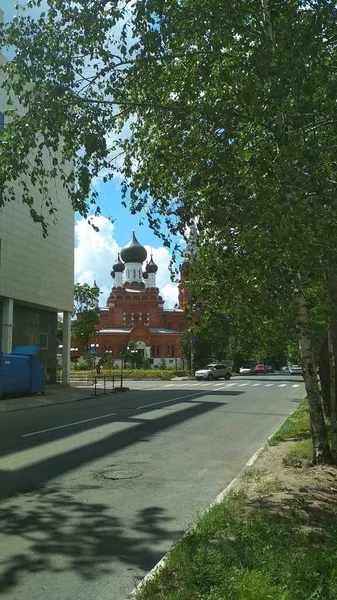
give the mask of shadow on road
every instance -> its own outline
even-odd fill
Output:
[[[0,595],[14,588],[26,574],[42,572],[46,574],[51,573],[74,572],[83,579],[90,581],[113,572],[112,559],[116,557],[123,562],[146,572],[162,557],[162,551],[153,549],[164,541],[173,541],[179,538],[182,532],[178,530],[168,531],[167,525],[170,520],[161,507],[151,506],[139,511],[136,520],[133,524],[131,537],[124,531],[123,524],[111,512],[111,508],[101,503],[76,501],[76,493],[60,490],[56,485],[45,490],[41,489],[38,493],[26,495],[24,511],[14,502],[1,508],[0,519],[0,530],[9,540],[16,537],[20,539],[20,553],[13,553],[9,542],[7,557],[0,562]],[[95,491],[95,486],[78,486],[77,493],[87,492],[90,497]]]

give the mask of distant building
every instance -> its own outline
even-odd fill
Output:
[[[19,184],[17,188],[17,199],[0,208],[0,347],[2,352],[10,353],[15,346],[37,344],[41,347],[40,355],[46,364],[47,381],[52,382],[56,380],[56,362],[58,341],[57,336],[57,312],[63,313],[63,382],[67,383],[69,379],[70,331],[70,324],[73,307],[74,237],[74,217],[72,207],[62,183],[54,179],[51,183],[54,204],[57,209],[57,219],[55,223],[49,218],[38,191],[34,191],[38,204],[49,223],[48,236],[44,240],[40,225],[33,222],[29,212],[29,206],[22,204]],[[4,90],[0,89],[0,128],[6,127],[6,99]],[[1,66],[7,61],[0,51],[0,83],[4,77]]]
[[[113,281],[113,285],[105,307],[99,309],[99,323],[96,334],[90,338],[90,348],[100,356],[111,356],[117,364],[123,352],[129,343],[133,342],[144,357],[149,358],[152,366],[156,367],[164,360],[168,366],[180,366],[182,362],[180,355],[179,339],[189,325],[185,310],[184,311],[187,293],[182,281],[179,287],[179,304],[172,310],[164,309],[164,301],[156,284],[157,265],[153,262],[153,256],[148,260],[147,251],[137,240],[134,231],[130,242],[121,249],[112,268],[111,274]],[[185,270],[182,266],[181,273]]]

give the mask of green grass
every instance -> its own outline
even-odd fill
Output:
[[[313,449],[312,438],[302,440],[298,441],[291,447],[283,458],[283,462],[285,466],[300,467],[307,466],[312,459],[313,453]]]
[[[300,512],[304,506],[296,506],[290,511],[281,515],[272,513],[261,504],[248,508],[245,495],[232,493],[219,505],[200,518],[195,529],[189,531],[171,552],[165,565],[138,593],[137,600],[314,600],[337,600],[337,569],[336,565],[337,545],[337,515],[331,515],[331,519],[315,538],[300,526]]]
[[[272,435],[269,441],[269,445],[273,446],[279,444],[280,442],[292,439],[297,440],[310,438],[310,423],[307,400],[303,399],[299,404],[296,409],[284,422],[276,433]]]

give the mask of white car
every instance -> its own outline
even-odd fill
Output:
[[[292,365],[289,369],[290,374],[298,375],[302,375],[302,367],[299,365]]]
[[[252,375],[254,371],[252,367],[249,365],[245,365],[241,367],[240,366],[239,373],[241,375]]]
[[[231,374],[230,369],[224,364],[210,364],[205,367],[196,371],[195,376],[198,381],[200,381],[203,379],[212,380],[216,380],[222,377],[229,381]]]

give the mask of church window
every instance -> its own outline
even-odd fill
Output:
[[[171,346],[167,345],[167,357],[170,357],[170,347]]]
[[[140,280],[141,278],[141,270],[138,271],[139,277]]]
[[[142,322],[145,324],[147,324],[148,321],[147,316],[146,314],[142,314]]]
[[[135,323],[137,323],[139,319],[138,313],[137,315],[136,313],[133,317],[134,324]]]
[[[172,329],[172,327],[171,323],[168,323],[167,327],[168,329]]]
[[[125,313],[125,324],[128,326],[132,324],[132,317],[130,313]]]
[[[133,278],[136,279],[136,271],[134,268],[133,273]]]

